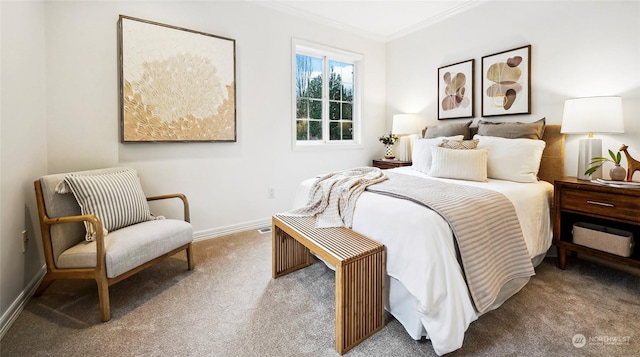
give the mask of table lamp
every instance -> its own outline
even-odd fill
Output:
[[[398,160],[403,161],[411,161],[411,140],[408,134],[415,134],[417,131],[417,114],[396,114],[393,116],[392,133],[398,136]]]
[[[580,139],[579,144],[579,152],[577,178],[583,180],[588,180],[602,177],[602,172],[601,168],[591,175],[585,175],[585,171],[589,168],[592,158],[597,157],[602,157],[602,143],[601,139],[593,137],[593,133],[607,134],[624,132],[624,124],[622,112],[622,102],[620,97],[588,97],[571,99],[565,101],[562,123],[561,128],[561,133],[568,134],[588,134],[588,137]]]

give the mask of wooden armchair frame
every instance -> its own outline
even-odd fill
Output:
[[[44,199],[40,180],[36,180],[34,183],[45,258],[47,271],[34,296],[40,296],[55,280],[64,279],[94,279],[97,284],[101,318],[102,322],[110,321],[111,317],[109,295],[109,287],[153,265],[158,262],[183,250],[186,251],[187,262],[189,271],[194,269],[192,242],[181,246],[169,252],[151,260],[114,278],[107,278],[105,241],[103,227],[98,217],[94,215],[87,215],[67,216],[56,218],[49,218],[46,213]],[[97,263],[95,268],[81,268],[61,269],[56,267],[50,231],[52,225],[85,221],[91,223],[95,229],[96,253]],[[188,200],[184,194],[177,193],[157,196],[147,197],[147,201],[153,201],[176,198],[182,199],[184,208],[184,220],[190,223],[190,216]]]

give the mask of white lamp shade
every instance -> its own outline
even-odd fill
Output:
[[[393,116],[392,133],[398,135],[413,134],[417,132],[417,116],[414,114],[397,114]]]
[[[561,130],[562,133],[570,134],[593,133],[624,133],[624,123],[622,111],[622,102],[620,97],[588,97],[584,98],[569,99],[565,101]]]

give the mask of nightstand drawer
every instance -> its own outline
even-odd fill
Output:
[[[640,198],[636,197],[625,196],[625,195],[566,188],[561,191],[561,209],[592,214],[600,216],[626,220],[633,222],[640,222],[640,217],[637,215],[640,210]]]

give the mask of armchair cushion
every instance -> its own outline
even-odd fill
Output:
[[[182,220],[170,219],[148,221],[129,226],[112,232],[105,238],[107,278],[114,278],[157,257],[167,253],[193,240],[193,230],[191,224]],[[96,266],[96,242],[82,241],[63,252],[59,257],[57,263],[58,268],[87,268]]]
[[[106,173],[93,175],[77,174],[70,174],[63,179],[78,202],[82,214],[95,214],[102,223],[105,235],[109,232],[138,223],[153,219],[144,193],[135,170],[131,169],[126,169],[120,172]],[[95,237],[95,232],[91,223],[85,222],[86,234],[85,239],[92,242]],[[57,191],[63,194],[67,192],[63,187]]]

